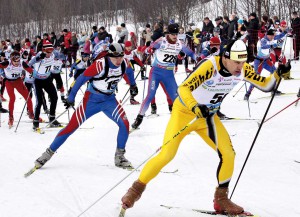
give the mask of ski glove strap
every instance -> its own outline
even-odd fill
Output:
[[[208,117],[209,113],[209,110],[206,105],[197,104],[192,108],[192,112],[195,113],[198,118],[204,118]]]

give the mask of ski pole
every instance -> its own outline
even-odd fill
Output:
[[[77,217],[79,217],[81,216],[92,207],[102,199],[119,185],[126,179],[130,176],[136,171],[147,161],[151,158],[157,153],[165,146],[169,144],[173,139],[177,138],[178,134],[179,135],[191,125],[198,119],[197,117],[195,118],[187,124],[175,134],[166,142],[161,146],[152,154],[146,159],[141,163],[133,170],[127,175],[118,182],[105,193],[93,203],[87,208],[78,215]]]
[[[21,119],[24,112],[25,108],[27,104],[27,102],[29,98],[32,91],[32,87],[30,91],[31,92],[29,92],[26,100],[23,108],[20,116],[15,130],[14,132],[16,133]]]
[[[248,108],[249,117],[251,118],[250,104],[249,100],[247,100]],[[245,81],[244,85],[245,83],[246,94],[247,92],[247,86]]]
[[[300,97],[294,101],[279,111],[270,117],[266,119],[263,123],[265,123],[280,113],[295,103],[297,103],[300,99]]]
[[[298,99],[300,96],[300,87],[297,95]],[[297,101],[295,105],[295,107],[297,107],[298,101]]]
[[[264,122],[265,122],[266,117],[270,108],[275,96],[275,94],[273,94],[267,108],[260,125],[259,124],[259,129],[258,129],[256,134],[249,151],[243,165],[236,182],[232,192],[230,198],[231,199],[233,195],[239,181],[246,164],[248,160],[255,143],[258,136],[262,127]],[[277,91],[282,79],[280,76],[279,81],[275,88],[274,92],[276,92]]]
[[[243,84],[233,96],[234,97],[237,95],[244,85]],[[246,82],[245,83],[246,85]]]
[[[68,65],[67,62],[68,64],[67,58],[67,54],[65,57],[66,59],[65,68],[66,74],[65,72],[66,76],[66,88],[68,91],[68,80],[67,65]],[[70,114],[69,110],[67,110],[68,112],[68,119],[70,122]]]

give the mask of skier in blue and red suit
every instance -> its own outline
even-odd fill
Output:
[[[152,65],[151,71],[150,71],[147,95],[141,106],[139,113],[135,121],[132,125],[132,128],[138,128],[142,121],[146,111],[149,107],[151,101],[154,97],[159,84],[161,83],[165,88],[167,93],[173,102],[178,95],[177,90],[178,87],[173,73],[177,57],[181,50],[196,61],[197,57],[196,54],[191,50],[177,38],[179,30],[178,24],[170,24],[168,27],[168,32],[166,36],[158,39],[153,43],[146,49],[146,53],[154,53],[154,59]]]
[[[115,94],[115,90],[119,81],[120,81],[125,72],[128,76],[131,84],[130,89],[131,95],[138,95],[138,90],[134,78],[133,70],[124,57],[124,45],[119,43],[114,43],[109,46],[109,49],[107,55],[97,60],[78,77],[66,101],[65,105],[67,109],[74,106],[75,98],[76,94],[81,86],[90,81],[87,89],[84,95],[82,103],[78,107],[72,116],[68,125],[59,132],[50,146],[35,162],[35,167],[39,169],[51,158],[54,153],[66,140],[71,134],[75,132],[82,123],[95,114],[102,112],[119,126],[119,130],[117,138],[117,147],[115,155],[115,166],[123,168],[131,168],[132,166],[130,162],[125,157],[125,148],[129,133],[129,123],[127,119],[125,111],[116,99]]]

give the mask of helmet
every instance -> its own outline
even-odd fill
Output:
[[[241,40],[232,40],[226,47],[226,51],[225,49],[224,55],[225,57],[235,61],[246,61],[247,59],[247,48],[245,43]]]
[[[120,43],[113,43],[109,46],[108,55],[110,57],[123,57],[124,55],[124,45]]]

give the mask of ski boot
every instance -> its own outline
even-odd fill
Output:
[[[145,71],[142,71],[141,74],[141,80],[147,80],[149,78],[145,76]]]
[[[14,120],[13,116],[9,116],[9,120],[8,123],[9,129],[11,129],[13,125]]]
[[[122,207],[126,209],[129,208],[133,207],[134,203],[139,200],[146,187],[146,184],[143,183],[138,180],[133,183],[133,184],[128,190],[126,194],[122,197],[121,202],[122,200]]]
[[[51,128],[62,127],[62,124],[58,122],[55,118],[55,116],[51,116],[50,114],[49,119],[49,124],[50,122],[49,127]]]
[[[278,96],[282,94],[282,92],[277,90],[275,91],[277,92],[273,91],[272,90],[272,95]]]
[[[36,168],[39,169],[48,161],[50,160],[54,153],[50,148],[47,148],[45,152],[34,162]]]
[[[144,116],[142,115],[137,115],[137,116],[134,123],[132,124],[132,128],[137,129],[140,125],[142,123],[143,119]]]
[[[221,119],[219,120],[225,120],[226,119],[226,115],[221,112],[220,111],[219,109],[217,112],[217,116]]]
[[[136,105],[141,104],[132,97],[130,100],[130,102],[132,105]]]
[[[156,114],[157,112],[157,108],[156,103],[151,103],[151,114]]]
[[[1,101],[0,103],[0,113],[8,113],[9,111],[8,110],[3,108],[2,105]]]
[[[118,167],[125,169],[133,169],[133,167],[130,161],[127,160],[124,155],[126,151],[124,150],[126,149],[121,149],[117,148],[115,154],[115,166]]]
[[[34,118],[33,123],[33,130],[36,131],[37,131],[37,130],[39,127],[39,120],[35,120]]]
[[[241,207],[232,202],[228,197],[228,188],[226,187],[217,187],[214,196],[214,208],[217,212],[229,214],[227,215],[236,215],[244,212],[244,209]]]

